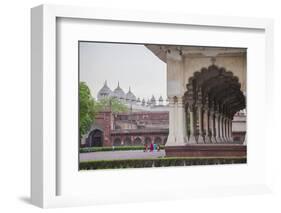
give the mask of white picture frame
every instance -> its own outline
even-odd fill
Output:
[[[262,74],[266,75],[265,87],[261,89],[265,94],[267,106],[272,108],[273,102],[270,91],[273,87],[271,81],[273,77],[273,21],[269,19],[207,16],[199,15],[155,13],[144,11],[128,11],[107,9],[66,6],[42,5],[31,9],[31,56],[32,90],[31,95],[32,99],[31,108],[32,115],[31,120],[32,139],[31,148],[31,199],[32,203],[43,208],[64,206],[87,205],[103,203],[130,202],[136,202],[149,199],[153,200],[186,198],[196,196],[206,196],[236,194],[245,194],[269,192],[271,186],[269,181],[271,176],[269,155],[262,155],[265,164],[260,172],[265,173],[265,178],[260,179],[252,185],[247,182],[240,181],[232,185],[224,184],[209,187],[205,186],[200,187],[200,181],[193,183],[194,188],[185,188],[184,183],[181,191],[175,184],[172,184],[174,180],[167,181],[167,188],[162,191],[157,188],[153,189],[150,197],[145,198],[142,193],[128,196],[119,197],[119,191],[106,198],[106,195],[95,196],[83,195],[58,195],[60,166],[58,164],[59,155],[57,141],[57,89],[59,83],[56,76],[57,64],[57,22],[58,18],[70,19],[112,21],[139,23],[150,23],[167,27],[167,32],[172,30],[172,26],[198,26],[204,28],[235,30],[258,30],[263,32],[265,44],[265,67]],[[268,128],[271,117],[266,117],[264,121],[266,125],[266,134],[270,134],[271,129]],[[151,177],[159,175],[157,172],[149,171]],[[170,171],[176,171],[180,174],[182,170],[172,170],[168,168],[165,172]],[[138,172],[130,171],[133,176],[138,177]],[[268,141],[264,146],[270,149],[270,142]],[[176,178],[172,174],[169,178]],[[160,195],[154,199],[155,195]],[[243,170],[247,170],[246,166]]]

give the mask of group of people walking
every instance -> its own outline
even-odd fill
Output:
[[[161,147],[160,148],[160,144],[152,143],[150,145],[146,144],[144,146],[144,152],[148,152],[148,151],[153,152],[156,151],[154,152],[159,151],[160,151]]]

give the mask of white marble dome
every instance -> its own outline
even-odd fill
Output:
[[[131,92],[131,88],[129,86],[129,90],[127,94],[126,95],[126,100],[130,102],[135,102],[136,100],[136,96]]]
[[[141,103],[142,103],[143,106],[145,106],[146,102],[144,98],[143,98]]]
[[[126,99],[126,95],[124,91],[122,89],[119,84],[119,81],[118,84],[117,88],[113,91],[112,96],[116,98],[121,100],[125,100]]]
[[[106,80],[103,86],[99,91],[97,97],[98,100],[100,100],[104,98],[111,97],[112,93],[112,90],[107,86],[107,82]]]

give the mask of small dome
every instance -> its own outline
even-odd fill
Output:
[[[124,100],[126,97],[126,95],[122,89],[119,85],[119,81],[118,83],[118,86],[117,87],[113,92],[112,96],[116,98]]]
[[[100,100],[104,98],[109,97],[112,95],[112,91],[107,85],[107,81],[105,81],[104,85],[99,91],[97,97],[98,100]]]
[[[146,103],[144,97],[142,100],[142,105],[146,105],[144,104]]]
[[[131,92],[131,88],[129,86],[129,90],[127,94],[126,95],[126,100],[133,102],[137,101],[136,100],[136,96]]]
[[[152,105],[155,105],[156,104],[156,100],[153,94],[152,97],[150,101]]]
[[[163,103],[163,99],[161,95],[158,100],[160,106],[161,105],[162,107]]]
[[[139,97],[138,96],[137,102],[140,103],[141,101]]]

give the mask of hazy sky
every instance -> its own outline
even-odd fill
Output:
[[[96,98],[98,92],[102,87],[106,79],[109,87],[113,90],[117,87],[118,81],[120,82],[120,86],[126,94],[129,90],[129,86],[131,86],[131,90],[135,95],[137,97],[148,99],[153,95],[158,99],[161,94],[165,101],[166,97],[166,64],[158,58],[148,49],[144,45],[128,44],[100,43],[88,42],[80,42],[80,81],[85,81],[90,88],[92,95]]]

